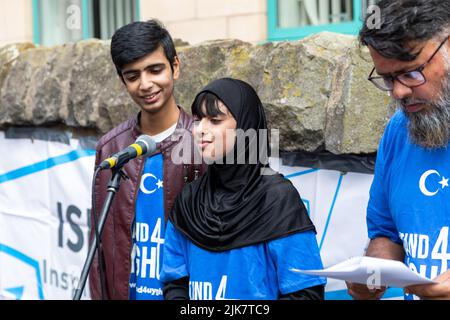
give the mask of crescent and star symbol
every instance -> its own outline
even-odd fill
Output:
[[[154,175],[150,173],[149,173],[142,175],[140,186],[141,191],[146,194],[152,194],[158,190],[158,189],[163,188],[163,182]],[[156,180],[155,187],[151,190],[147,189],[145,186],[145,180],[148,178],[152,178],[155,182]]]
[[[436,190],[429,190],[426,186],[426,181],[428,177],[432,175],[436,175],[439,177],[441,177],[440,173],[438,171],[434,170],[429,170],[425,172],[424,172],[420,178],[419,183],[419,188],[422,193],[426,196],[427,196],[431,197],[436,195],[439,191],[447,187],[449,187],[449,178],[442,176],[442,178],[440,182],[437,182],[441,185],[441,189],[438,186]]]

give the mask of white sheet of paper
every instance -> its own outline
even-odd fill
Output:
[[[430,284],[435,282],[416,273],[411,270],[403,263],[399,261],[368,257],[354,257],[330,267],[322,270],[301,270],[292,268],[290,270],[307,274],[333,278],[357,283],[378,286],[378,285],[392,287],[403,288],[407,286],[419,284]]]

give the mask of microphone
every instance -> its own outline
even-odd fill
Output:
[[[121,166],[128,162],[129,160],[143,156],[148,156],[152,154],[156,149],[156,143],[150,136],[146,135],[140,135],[134,143],[129,146],[121,151],[102,161],[102,162],[99,166],[100,170],[107,169]]]

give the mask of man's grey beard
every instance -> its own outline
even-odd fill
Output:
[[[427,149],[431,149],[447,147],[450,136],[450,72],[443,82],[442,92],[438,100],[435,102],[422,101],[428,105],[428,109],[413,113],[406,112],[404,105],[412,102],[407,99],[401,100],[394,100],[398,108],[402,110],[409,120],[408,129],[410,138],[412,142]]]

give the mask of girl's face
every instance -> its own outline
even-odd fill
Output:
[[[195,118],[195,123],[193,131],[195,142],[205,162],[208,164],[215,162],[222,163],[222,161],[228,153],[232,151],[235,143],[237,122],[228,109],[219,99],[217,102],[217,106],[220,112],[217,116],[206,116],[202,118]],[[201,108],[203,114],[207,114],[205,102],[203,103]]]

